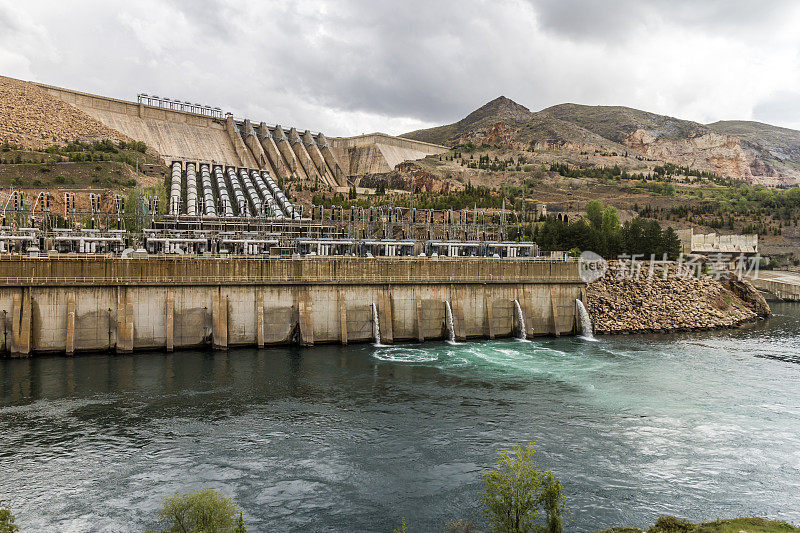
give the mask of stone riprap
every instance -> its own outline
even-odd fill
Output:
[[[91,141],[107,139],[120,140],[130,140],[127,136],[107,126],[73,106],[54,96],[32,83],[0,76],[0,143],[12,143],[26,148],[39,149],[58,143],[64,143],[78,140]]]
[[[650,266],[644,262],[639,276],[629,276],[630,272],[621,270],[620,264],[611,263],[604,277],[590,284],[587,289],[585,303],[597,334],[611,334],[703,330],[738,326],[769,314],[769,308],[761,295],[746,281],[735,279],[715,279],[711,276],[679,275],[677,263],[668,266],[666,280],[661,270],[656,270],[652,277],[648,275]]]

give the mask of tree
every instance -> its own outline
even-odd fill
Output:
[[[184,494],[177,494],[166,498],[159,513],[159,517],[165,526],[161,533],[238,533],[245,530],[241,513],[237,521],[236,517],[237,507],[233,500],[212,489],[204,489]]]
[[[598,230],[601,229],[603,214],[603,203],[599,200],[592,200],[586,203],[586,208],[587,218],[593,228]]]
[[[662,235],[663,243],[663,251],[667,254],[670,259],[675,260],[681,252],[681,242],[679,237],[674,229],[669,227],[664,230]]]
[[[533,460],[535,450],[531,443],[525,449],[518,445],[511,450],[499,450],[498,455],[498,462],[495,467],[484,475],[484,492],[481,497],[485,507],[485,513],[494,531],[505,533],[520,533],[537,532],[558,533],[562,531],[562,517],[564,510],[564,500],[560,481],[549,471],[541,471]]]
[[[19,531],[19,527],[15,523],[15,519],[13,515],[10,510],[3,506],[0,501],[0,533],[16,533]]]

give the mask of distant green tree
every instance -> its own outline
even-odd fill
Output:
[[[598,230],[601,229],[602,220],[603,216],[603,203],[599,200],[592,200],[586,203],[586,208],[587,218],[593,228]]]
[[[530,533],[534,532],[562,533],[562,518],[565,502],[560,481],[549,471],[542,471],[533,460],[535,450],[530,443],[525,449],[518,445],[511,450],[499,450],[498,455],[498,462],[495,467],[484,475],[484,490],[482,497],[485,508],[485,512],[493,531],[505,533]]]
[[[666,253],[670,259],[675,260],[679,256],[681,249],[681,242],[676,232],[673,228],[669,227],[664,230],[662,235],[663,247],[663,253]]]
[[[182,494],[177,494],[166,498],[159,513],[159,517],[164,527],[160,531],[164,533],[238,533],[247,529],[239,529],[245,527],[240,512],[239,521],[236,517],[237,507],[233,500],[212,489],[203,489],[198,491]]]

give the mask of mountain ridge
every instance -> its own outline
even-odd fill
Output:
[[[772,186],[785,186],[800,183],[800,131],[754,121],[727,120],[706,124],[623,106],[593,106],[571,103],[559,104],[534,112],[502,95],[480,107],[455,123],[402,134],[403,137],[446,145],[469,143],[477,144],[498,144],[517,149],[542,150],[593,150],[630,152],[639,158],[656,160],[694,168],[747,182]]]

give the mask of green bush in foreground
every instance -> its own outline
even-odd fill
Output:
[[[15,533],[19,531],[19,527],[15,523],[15,519],[13,515],[10,510],[3,506],[1,501],[0,503],[0,533]]]
[[[499,450],[498,455],[498,462],[495,467],[484,475],[484,492],[481,497],[485,507],[485,514],[493,531],[500,533],[527,533],[532,532],[559,533],[563,531],[562,519],[565,503],[560,480],[549,471],[541,471],[533,459],[535,450],[530,443],[525,449],[518,445],[511,450]]]
[[[204,489],[184,494],[176,494],[165,499],[159,514],[162,525],[161,533],[245,533],[246,529],[241,512],[236,517],[238,509],[233,500],[212,489]]]

